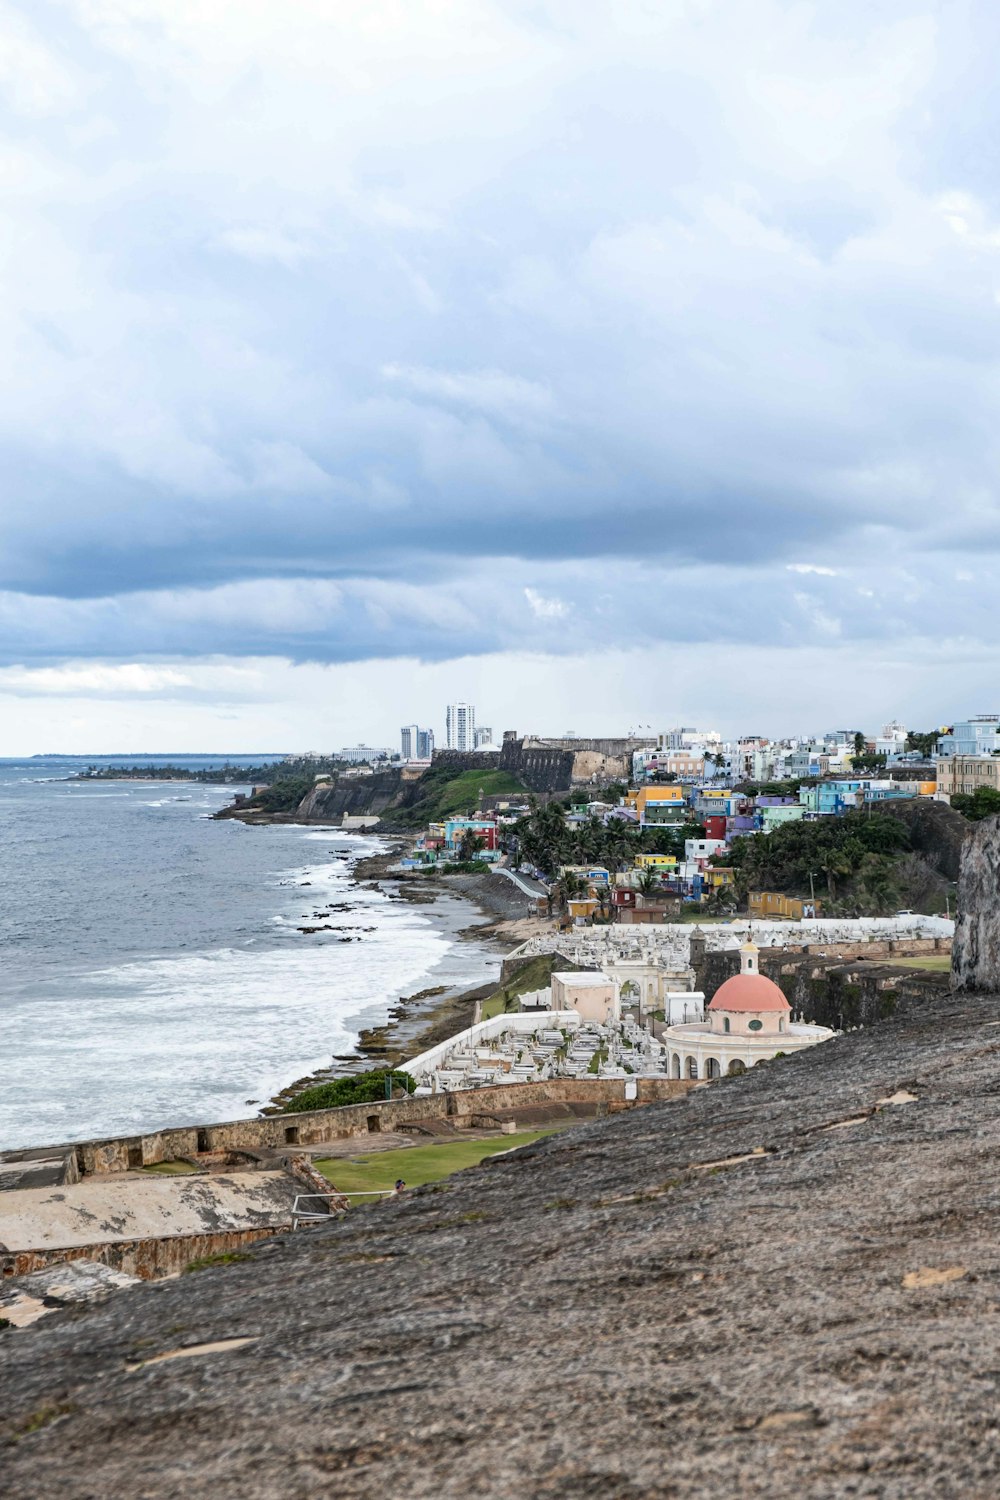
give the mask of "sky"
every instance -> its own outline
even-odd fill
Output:
[[[999,6],[978,0],[268,0],[0,0],[0,753],[300,749],[397,742],[400,723],[443,725],[445,702],[468,698],[493,731],[605,733],[697,722],[724,732],[797,733],[900,718],[917,728],[1000,707],[995,599],[1000,578],[1000,170],[997,166]]]

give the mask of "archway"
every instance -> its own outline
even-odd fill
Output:
[[[734,1059],[729,1063],[728,1072],[729,1075],[738,1075],[745,1074],[747,1070],[746,1066],[741,1059]]]
[[[716,1079],[721,1077],[721,1067],[719,1061],[714,1058],[708,1058],[705,1067],[705,1077],[708,1079]]]
[[[681,1071],[680,1058],[679,1054],[673,1053],[670,1059],[670,1077],[678,1080],[681,1076]]]
[[[692,1055],[687,1058],[686,1067],[687,1077],[694,1080],[698,1079],[698,1059]]]

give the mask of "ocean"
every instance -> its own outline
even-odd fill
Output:
[[[280,1088],[351,1050],[362,1028],[381,1023],[398,997],[432,985],[477,984],[500,971],[495,951],[456,936],[476,918],[465,901],[449,896],[419,908],[351,882],[355,861],[382,848],[376,838],[294,826],[253,827],[211,818],[239,788],[196,783],[73,781],[68,779],[97,758],[0,760],[0,1149],[253,1115]],[[222,763],[223,757],[188,757],[190,770]],[[297,929],[321,924],[333,930],[308,935]],[[101,762],[132,765],[135,756]]]

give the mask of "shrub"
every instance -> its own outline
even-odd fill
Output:
[[[375,1069],[361,1074],[333,1080],[307,1089],[293,1098],[286,1107],[287,1112],[299,1112],[358,1104],[366,1104],[385,1100],[387,1079],[395,1087],[403,1088],[408,1093],[412,1093],[416,1087],[414,1079],[406,1071]]]

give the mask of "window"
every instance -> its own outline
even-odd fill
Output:
[[[760,1031],[762,1028],[762,1022],[758,1019],[751,1019],[748,1024],[748,1029],[751,1031]]]
[[[730,1033],[730,1020],[728,1016],[723,1018],[723,1028],[726,1033]]]

